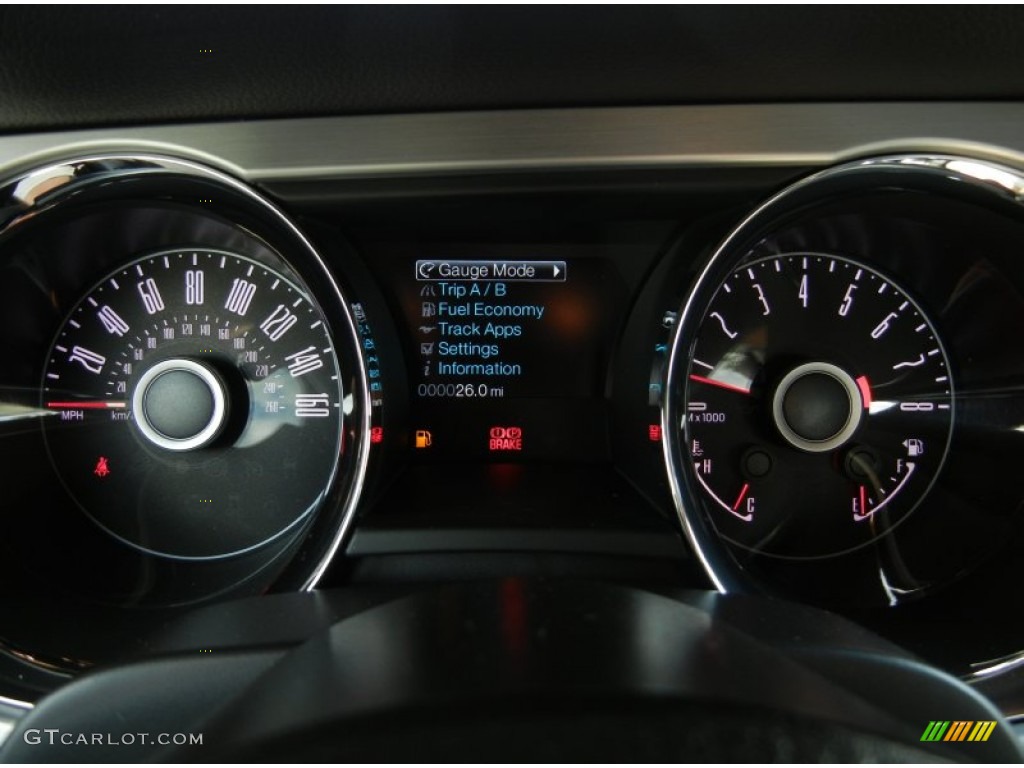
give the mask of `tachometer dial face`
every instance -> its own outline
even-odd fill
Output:
[[[844,257],[820,254],[784,254],[750,262],[731,275],[719,288],[705,314],[692,351],[681,427],[698,485],[717,528],[726,539],[751,550],[780,557],[809,558],[835,555],[861,546],[889,531],[917,507],[932,486],[946,458],[954,417],[953,378],[939,335],[922,309],[897,285],[869,267]]]
[[[59,478],[81,509],[110,534],[142,551],[174,558],[212,560],[257,548],[296,526],[319,506],[337,470],[342,438],[342,392],[335,352],[324,317],[309,295],[278,271],[245,257],[222,251],[182,249],[145,256],[103,279],[74,307],[57,334],[44,370],[42,406],[61,415],[44,423],[46,445]]]

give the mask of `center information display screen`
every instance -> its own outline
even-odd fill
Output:
[[[624,288],[607,261],[601,258],[471,259],[415,258],[403,269],[407,278],[397,287],[409,346],[413,441],[417,455],[425,459],[456,458],[511,461],[535,458],[602,462],[608,458],[605,385],[609,358],[623,309]]]

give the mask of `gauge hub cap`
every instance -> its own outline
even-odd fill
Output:
[[[828,452],[844,444],[857,430],[863,410],[858,386],[851,376],[836,366],[821,362],[813,362],[796,367],[783,378],[776,389],[772,404],[774,422],[779,432],[788,443],[801,450],[811,452]]]
[[[48,454],[67,494],[105,531],[146,554],[201,561],[236,556],[268,544],[310,517],[331,485],[341,452],[343,391],[334,345],[324,318],[308,295],[282,273],[242,254],[187,247],[144,255],[105,276],[74,306],[54,341],[44,375],[45,406],[62,415],[43,424]]]
[[[954,399],[950,368],[939,334],[923,309],[900,286],[865,263],[834,254],[793,252],[770,255],[744,262],[727,275],[710,300],[690,353],[685,412],[678,431],[689,454],[697,487],[722,538],[761,555],[798,559],[831,557],[855,550],[888,533],[918,507],[943,467],[952,432]]]
[[[224,386],[216,373],[204,364],[186,359],[169,359],[157,363],[141,376],[134,390],[132,405],[136,418],[136,425],[143,436],[155,446],[173,451],[190,451],[209,445],[222,431],[226,419],[227,403]]]

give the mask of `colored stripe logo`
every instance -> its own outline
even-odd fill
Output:
[[[926,742],[936,742],[940,741],[951,742],[983,742],[989,739],[996,725],[996,721],[930,721],[919,741]]]

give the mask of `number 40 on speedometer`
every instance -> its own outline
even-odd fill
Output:
[[[202,249],[179,249],[143,256],[104,278],[76,303],[57,333],[44,369],[41,405],[61,417],[43,422],[47,449],[57,475],[68,494],[95,523],[125,544],[157,556],[193,560],[219,559],[256,549],[297,528],[322,502],[336,472],[342,447],[342,389],[338,362],[324,315],[307,293],[277,270],[240,254]]]

